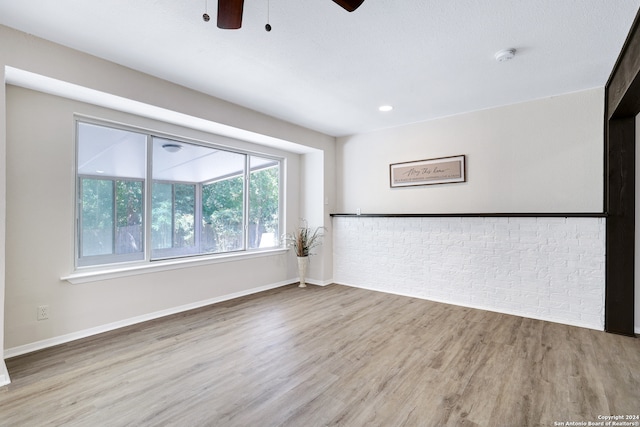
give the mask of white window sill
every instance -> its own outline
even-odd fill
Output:
[[[78,270],[66,276],[61,277],[61,280],[67,281],[73,284],[80,284],[135,275],[199,266],[220,263],[238,261],[254,258],[283,254],[289,251],[286,247],[266,250],[218,255],[207,257],[201,256],[167,260],[148,262],[141,264],[112,267],[105,266],[97,271],[95,268],[84,270]]]

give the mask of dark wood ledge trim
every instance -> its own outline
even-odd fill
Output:
[[[370,213],[366,214],[342,213],[334,213],[329,215],[332,217],[381,217],[398,218],[443,217],[524,217],[535,218],[539,217],[544,218],[548,217],[559,218],[606,218],[608,213],[583,213],[577,212],[579,213],[434,213],[412,214],[374,214]]]

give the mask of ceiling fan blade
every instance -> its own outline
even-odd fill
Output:
[[[240,29],[242,22],[243,8],[244,0],[218,0],[218,4],[217,27],[223,29]]]
[[[354,11],[362,4],[364,0],[332,0],[336,3],[349,12],[353,12]]]

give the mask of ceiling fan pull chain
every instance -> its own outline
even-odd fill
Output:
[[[269,22],[270,22],[270,0],[267,0],[267,23],[265,26],[265,30],[268,32],[270,32],[272,28]]]
[[[208,14],[208,0],[205,0],[205,12],[202,17],[205,22],[209,22],[210,21],[210,17]]]

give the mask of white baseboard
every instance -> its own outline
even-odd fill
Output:
[[[43,340],[7,349],[4,352],[4,358],[10,358],[80,339],[143,322],[182,312],[229,300],[241,297],[288,285],[298,281],[294,279],[250,289],[239,292],[192,303],[155,312],[111,323],[88,329]],[[2,372],[0,369],[0,385],[2,385]],[[9,378],[7,373],[6,378],[8,384]]]
[[[321,280],[311,279],[305,279],[306,283],[318,286],[322,286],[323,287],[331,284],[334,283],[333,280],[319,281]],[[299,279],[295,279],[294,282],[297,282],[298,280]]]
[[[500,309],[493,307],[465,304],[433,298],[427,298],[423,296],[394,292],[363,286],[337,282],[334,283],[351,287],[365,289],[385,293],[431,301],[441,303],[459,306],[493,312],[545,321],[590,329],[600,331],[604,331],[603,327],[572,321],[567,321],[559,319],[550,318],[546,318],[542,316],[536,316],[528,314],[519,313],[515,311]]]
[[[10,379],[8,371],[5,364],[4,360],[0,359],[0,387],[7,385],[10,383]]]

